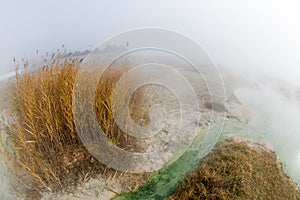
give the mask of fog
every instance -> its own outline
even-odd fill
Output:
[[[55,1],[6,1],[1,3],[0,22],[0,52],[1,56],[0,63],[0,76],[14,70],[13,57],[19,58],[23,57],[33,60],[36,49],[40,50],[41,54],[47,51],[54,51],[64,43],[69,51],[92,49],[105,39],[120,32],[140,27],[156,27],[172,29],[188,36],[203,46],[214,61],[218,66],[232,68],[236,70],[257,72],[264,73],[300,85],[298,77],[300,70],[300,41],[299,37],[300,33],[300,2],[291,0],[285,1],[266,0],[262,1],[255,0],[235,1],[219,1],[215,0],[207,1],[160,1],[156,0],[147,2],[135,0],[127,1]]]
[[[289,97],[284,93],[278,92],[277,88],[273,86],[260,85],[260,88],[244,88],[242,87],[236,90],[235,93],[241,102],[255,112],[255,118],[250,122],[250,126],[255,127],[255,133],[251,132],[247,137],[249,137],[262,140],[272,145],[276,154],[283,163],[283,166],[288,175],[294,179],[300,187],[300,148],[299,146],[300,136],[299,132],[300,128],[298,121],[300,114],[299,98],[290,90]],[[243,134],[238,134],[239,136],[243,136]]]
[[[247,79],[247,75],[255,76],[260,74],[282,80],[300,88],[300,11],[300,2],[296,0],[263,0],[209,0],[205,1],[199,0],[182,1],[170,0],[158,1],[160,0],[144,1],[137,0],[123,1],[119,0],[103,1],[92,0],[88,1],[71,0],[61,1],[56,0],[38,1],[31,0],[25,1],[1,1],[0,12],[0,82],[14,69],[13,60],[14,56],[19,64],[22,57],[30,61],[37,60],[36,49],[40,50],[39,56],[49,52],[54,52],[64,44],[65,48],[69,51],[83,51],[87,49],[92,50],[109,37],[128,30],[145,27],[154,27],[170,29],[182,33],[201,45],[220,69],[229,68],[233,74],[239,74],[242,79]],[[285,165],[288,172],[300,184],[300,149],[298,144],[300,127],[298,121],[300,114],[300,90],[298,90],[297,102],[282,98],[278,93],[268,88],[261,88],[257,90],[244,89],[236,92],[244,104],[259,114],[257,120],[262,124],[253,124],[261,130],[255,134],[261,134],[262,139],[272,144],[276,152]],[[0,193],[6,193],[5,188]]]

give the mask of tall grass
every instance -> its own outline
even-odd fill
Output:
[[[32,70],[26,61],[21,72],[16,71],[16,84],[13,93],[13,112],[14,120],[4,127],[7,138],[1,137],[2,148],[1,153],[4,155],[12,175],[24,186],[29,189],[38,191],[45,189],[52,191],[58,190],[70,185],[84,181],[93,174],[100,173],[104,171],[106,167],[95,159],[85,147],[81,141],[76,130],[73,117],[72,104],[72,98],[75,79],[81,63],[76,59],[54,59],[46,63],[40,68]],[[139,145],[135,138],[128,135],[118,128],[114,120],[112,109],[112,99],[113,91],[117,83],[121,76],[128,72],[129,68],[129,62],[123,62],[107,69],[98,83],[96,96],[94,104],[99,123],[102,129],[109,140],[124,149],[134,146],[138,149]],[[142,93],[136,93],[133,98],[133,103],[141,102]],[[133,113],[133,118],[138,119],[140,116],[138,106],[130,106],[136,109]],[[122,104],[121,97],[119,97],[119,104]]]

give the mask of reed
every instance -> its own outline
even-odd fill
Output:
[[[86,181],[93,174],[101,173],[108,168],[96,160],[84,146],[79,137],[75,127],[72,108],[72,98],[76,76],[81,64],[79,60],[75,59],[62,59],[59,56],[53,55],[51,60],[44,63],[42,67],[38,68],[31,68],[27,62],[23,62],[23,68],[21,72],[16,71],[16,77],[15,86],[12,92],[13,96],[13,106],[11,109],[13,120],[7,124],[2,124],[2,130],[4,130],[6,137],[0,137],[2,146],[1,152],[10,168],[11,175],[16,178],[16,182],[20,183],[28,189],[39,191],[47,189],[51,191],[59,190],[68,186]],[[122,75],[128,72],[129,68],[129,62],[124,62],[115,65],[107,69],[100,80],[97,86],[96,98],[94,104],[99,123],[105,134],[111,142],[124,149],[132,148],[132,146],[137,150],[141,146],[136,139],[128,135],[118,128],[115,122],[113,114],[112,96],[116,84]],[[130,106],[135,109],[132,116],[137,120],[141,117],[146,115],[141,113],[138,105]],[[131,102],[142,104],[142,93],[136,93],[133,97]],[[118,96],[117,106],[124,106],[122,100],[122,96]],[[88,91],[88,83],[84,89]],[[126,92],[126,84],[123,91]]]

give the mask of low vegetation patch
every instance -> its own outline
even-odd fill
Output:
[[[168,199],[242,199],[300,199],[300,194],[296,185],[284,173],[281,164],[277,159],[275,153],[256,149],[243,142],[238,143],[232,140],[227,140],[214,148],[214,150],[204,158],[198,168],[186,177],[184,179],[178,186],[176,191]]]

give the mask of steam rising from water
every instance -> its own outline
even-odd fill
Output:
[[[241,88],[235,91],[237,96],[245,105],[250,107],[256,114],[255,119],[251,122],[253,126],[255,126],[259,133],[253,133],[254,139],[261,139],[268,143],[272,144],[276,153],[284,164],[284,167],[287,173],[300,185],[300,125],[299,121],[300,117],[300,98],[297,99],[296,93],[284,93],[276,88],[263,85],[261,88]]]

